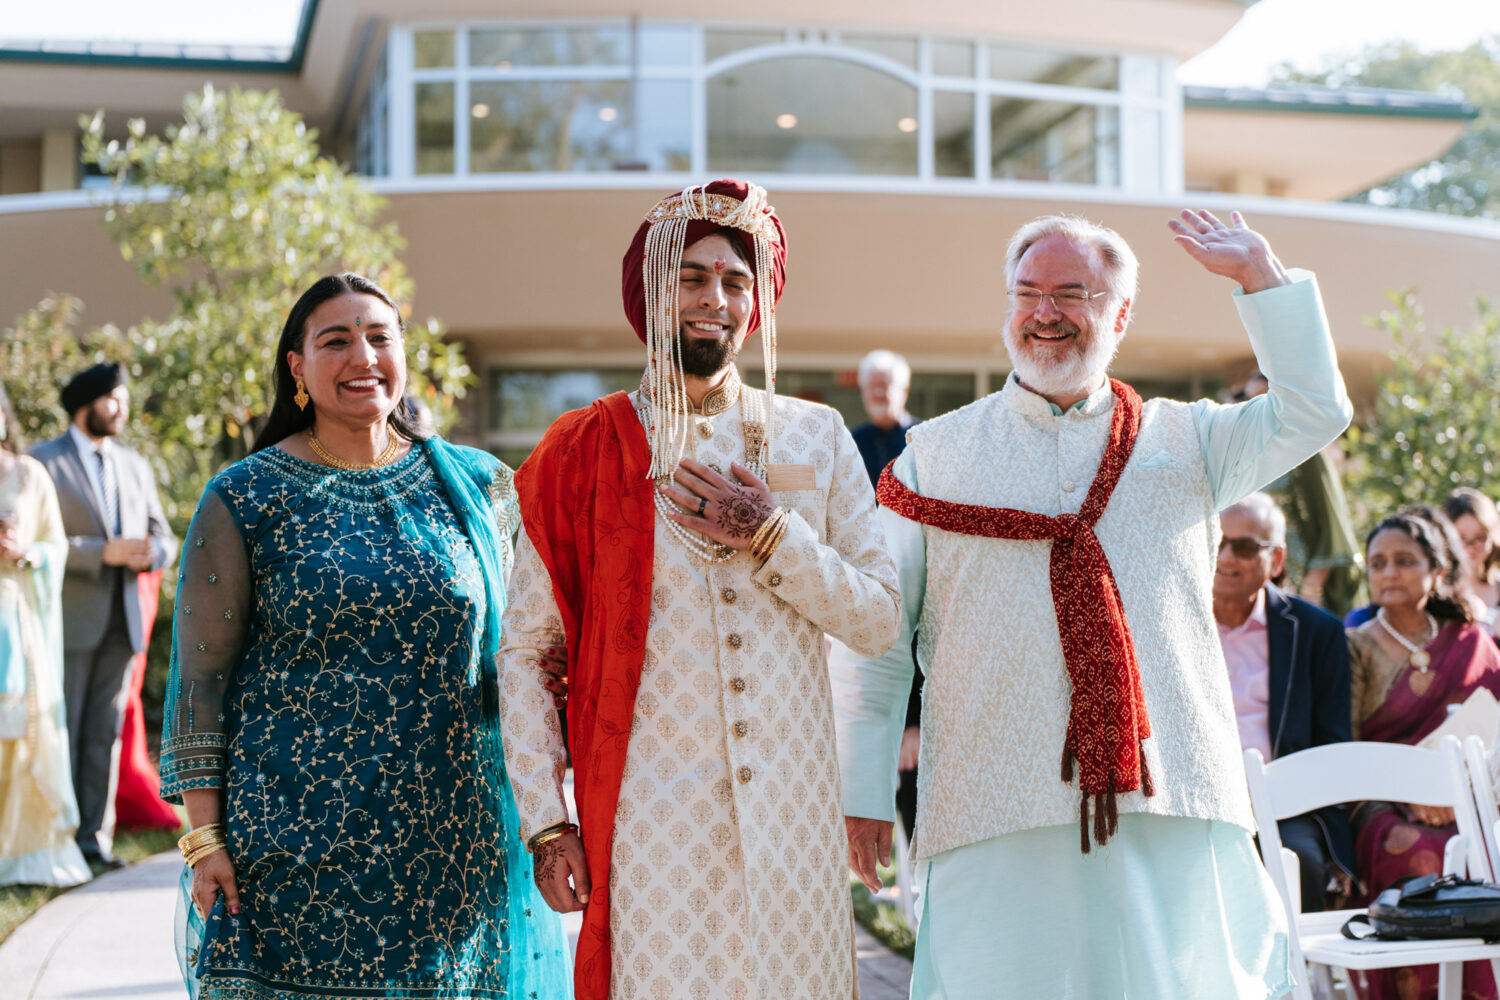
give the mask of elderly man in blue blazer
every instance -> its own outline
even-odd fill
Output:
[[[72,421],[65,434],[36,446],[32,452],[53,478],[69,546],[62,595],[64,630],[64,689],[74,782],[80,814],[78,841],[85,856],[112,866],[113,807],[119,740],[133,657],[145,649],[146,624],[142,622],[138,574],[166,567],[175,558],[178,544],[164,516],[153,472],[142,456],[114,440],[127,424],[129,393],[123,368],[117,364],[99,364],[75,375],[63,389],[60,398]]]
[[[1349,652],[1341,622],[1329,613],[1278,588],[1271,581],[1281,576],[1285,558],[1286,518],[1266,493],[1256,493],[1220,512],[1221,538],[1213,587],[1213,605],[1230,681],[1242,746],[1258,748],[1267,761],[1311,747],[1351,740]],[[1352,884],[1354,865],[1353,839],[1345,812],[1337,806],[1281,821],[1281,840],[1299,856],[1303,911],[1323,911],[1329,897],[1345,896]]]

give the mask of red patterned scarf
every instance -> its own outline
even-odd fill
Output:
[[[1094,530],[1131,456],[1140,428],[1142,400],[1131,387],[1113,378],[1109,381],[1116,398],[1108,442],[1095,478],[1078,514],[1048,516],[1022,510],[946,502],[922,496],[901,483],[887,466],[880,479],[877,492],[878,502],[909,520],[954,533],[1007,540],[1052,541],[1050,561],[1051,589],[1064,658],[1072,685],[1071,709],[1062,759],[1062,781],[1072,783],[1074,757],[1079,765],[1081,848],[1089,853],[1089,795],[1094,797],[1093,839],[1102,846],[1117,829],[1116,793],[1141,789],[1147,797],[1155,793],[1141,741],[1151,736],[1137,658],[1115,576]]]
[[[655,513],[646,436],[627,394],[619,392],[559,417],[515,476],[524,528],[549,572],[566,636],[569,688],[567,718],[580,829],[593,890],[583,916],[575,963],[575,994],[578,1000],[606,1000],[611,978],[609,871],[611,840],[645,648],[654,551]]]

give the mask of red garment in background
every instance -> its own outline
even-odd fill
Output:
[[[618,392],[559,417],[515,476],[524,529],[550,574],[566,638],[569,687],[567,718],[580,830],[592,889],[583,917],[575,962],[576,1000],[607,1000],[611,977],[609,866],[616,810],[643,661],[650,604],[656,518],[647,437],[627,394]]]
[[[177,829],[183,824],[174,808],[160,799],[159,771],[149,758],[141,695],[146,666],[146,652],[137,654],[132,664],[132,676],[123,721],[117,788],[115,800],[116,829]],[[143,632],[143,643],[148,644],[158,605],[162,570],[138,574]]]

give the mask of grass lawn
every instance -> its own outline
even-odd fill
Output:
[[[18,926],[45,903],[69,889],[45,886],[0,886],[0,942],[4,941]],[[175,848],[180,832],[156,831],[123,832],[114,839],[114,854],[127,863],[137,862],[165,850]],[[103,866],[95,865],[94,870],[95,876],[106,870]]]

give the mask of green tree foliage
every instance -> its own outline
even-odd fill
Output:
[[[1459,51],[1424,53],[1408,43],[1393,43],[1370,47],[1363,52],[1317,72],[1301,73],[1284,66],[1277,82],[1318,84],[1336,87],[1360,86],[1431,92],[1464,98],[1480,112],[1457,142],[1440,158],[1349,199],[1353,201],[1470,216],[1500,217],[1500,36],[1493,36]]]
[[[410,300],[412,284],[398,258],[405,245],[393,225],[378,223],[385,201],[319,151],[315,133],[273,93],[206,89],[185,99],[183,121],[160,136],[148,134],[141,120],[130,121],[125,141],[106,140],[103,113],[82,120],[84,157],[115,181],[105,219],[106,230],[145,282],[168,291],[174,307],[163,319],[142,319],[123,335],[107,328],[72,338],[60,335],[78,320],[77,300],[55,297],[20,319],[6,342],[7,370],[35,373],[34,385],[13,387],[26,426],[35,438],[57,429],[56,384],[94,355],[122,358],[130,365],[135,414],[131,441],[156,461],[167,513],[181,531],[207,481],[217,470],[247,454],[273,398],[273,353],[285,317],[299,294],[322,274],[348,270],[371,276],[401,302]],[[409,391],[426,398],[441,426],[452,421],[454,399],[474,380],[459,345],[444,341],[436,320],[414,323],[408,318]]]
[[[49,294],[33,309],[19,318],[0,344],[0,371],[41,376],[6,378],[6,390],[16,411],[25,437],[30,445],[56,436],[66,429],[67,419],[60,406],[58,381],[50,375],[77,371],[98,360],[119,360],[124,349],[123,337],[112,326],[96,330],[86,340],[75,331],[83,311],[83,302],[74,296]]]
[[[1392,306],[1371,322],[1392,336],[1391,367],[1381,375],[1373,413],[1350,428],[1344,440],[1349,456],[1344,482],[1356,523],[1366,528],[1403,505],[1420,502],[1436,505],[1456,486],[1471,486],[1491,496],[1500,495],[1500,422],[1494,418],[1500,383],[1500,314],[1485,299],[1478,302],[1478,323],[1467,329],[1447,328],[1432,336],[1424,330],[1420,308],[1410,293],[1392,294]]]

